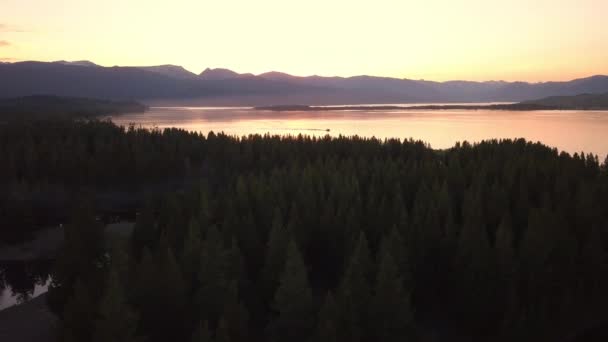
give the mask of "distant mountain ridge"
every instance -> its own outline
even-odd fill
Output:
[[[196,79],[197,75],[187,70],[181,66],[167,64],[167,65],[152,66],[142,67],[135,67],[140,69],[153,72],[170,77],[180,79]]]
[[[114,99],[130,99],[153,103],[165,102],[198,105],[247,105],[258,106],[284,104],[320,105],[327,104],[353,104],[467,102],[517,102],[553,96],[569,96],[585,93],[608,93],[608,76],[600,75],[563,82],[552,82],[536,83],[493,81],[486,82],[458,81],[441,82],[369,76],[337,77],[310,76],[302,77],[274,71],[256,75],[238,73],[228,69],[205,69],[199,76],[177,65],[167,65],[136,67],[103,67],[88,61],[73,62],[60,61],[56,62],[21,62],[0,64],[0,98],[16,97],[37,94]]]
[[[90,61],[86,60],[74,61],[70,61],[60,60],[58,61],[52,62],[54,63],[66,65],[86,66],[89,67],[102,67]]]
[[[213,69],[211,68],[207,68],[198,76],[202,79],[207,80],[222,80],[239,78],[254,77],[254,75],[249,73],[247,74],[240,74],[228,69],[222,68],[217,68]]]
[[[581,94],[573,96],[552,96],[541,99],[522,102],[525,104],[539,105],[563,109],[576,109],[591,110],[595,109],[602,110],[608,109],[608,92],[601,94]]]

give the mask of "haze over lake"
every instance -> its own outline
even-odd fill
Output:
[[[255,110],[247,107],[153,107],[145,113],[129,114],[113,117],[112,121],[120,125],[132,124],[148,128],[156,127],[160,128],[173,127],[206,133],[212,131],[235,135],[261,134],[294,135],[300,134],[320,136],[355,135],[382,138],[411,138],[427,142],[434,148],[441,149],[450,147],[459,141],[477,142],[485,139],[522,138],[532,141],[537,141],[570,153],[582,152],[597,154],[601,160],[608,154],[608,111],[514,111],[480,110],[400,110],[380,111],[376,110],[279,112]]]

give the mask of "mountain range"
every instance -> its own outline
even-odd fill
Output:
[[[278,72],[270,72],[257,75],[237,73],[227,69],[206,69],[198,75],[176,65],[167,65],[136,67],[104,67],[88,61],[22,62],[0,64],[0,98],[6,98],[41,94],[48,95],[113,99],[118,100],[138,100],[148,104],[233,105],[255,105],[296,104],[315,105],[348,104],[467,102],[517,102],[552,96],[567,96],[585,93],[608,93],[608,76],[599,75],[563,82],[548,82],[538,83],[491,81],[487,82],[457,81],[440,82],[371,76],[335,77],[310,76],[300,77]]]
[[[604,110],[608,109],[608,93],[601,94],[581,94],[573,96],[552,96],[541,99],[523,102],[522,105],[537,105],[560,109],[575,109],[592,110],[596,109],[600,110]]]

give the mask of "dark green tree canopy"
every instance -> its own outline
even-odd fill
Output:
[[[134,336],[153,342],[198,340],[255,341],[334,341],[363,342],[437,339],[477,341],[551,341],[580,332],[592,322],[604,323],[607,296],[608,182],[607,165],[594,156],[582,153],[571,155],[524,139],[490,140],[474,144],[464,142],[444,150],[433,150],[421,141],[354,137],[260,136],[233,137],[222,133],[199,134],[176,129],[151,130],[118,127],[108,122],[10,123],[0,127],[0,216],[3,220],[2,241],[26,237],[40,225],[65,223],[65,246],[58,254],[48,301],[60,318],[59,330],[64,341],[87,341],[97,338],[130,339]],[[106,241],[103,226],[116,217],[136,222],[133,232],[118,254]],[[71,205],[75,200],[90,207]]]

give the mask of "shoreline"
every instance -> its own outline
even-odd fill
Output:
[[[363,105],[351,106],[319,106],[297,105],[287,105],[267,106],[253,107],[252,110],[265,111],[288,112],[293,111],[377,111],[400,110],[479,110],[528,111],[551,110],[579,110],[583,111],[604,110],[608,110],[608,107],[572,107],[552,106],[535,104],[519,103],[513,104],[477,105],[432,105],[410,106],[367,106]]]
[[[55,226],[42,229],[34,233],[34,238],[15,245],[0,245],[0,262],[21,262],[37,260],[52,260],[59,250],[63,242],[64,234],[62,226]],[[105,225],[105,231],[107,236],[121,235],[122,236],[128,236],[131,232],[136,222],[124,221],[122,222],[112,223]]]
[[[0,311],[0,341],[7,341],[47,342],[52,340],[55,332],[55,328],[58,318],[51,312],[46,303],[46,298],[47,294],[44,293],[22,304],[12,306]]]

